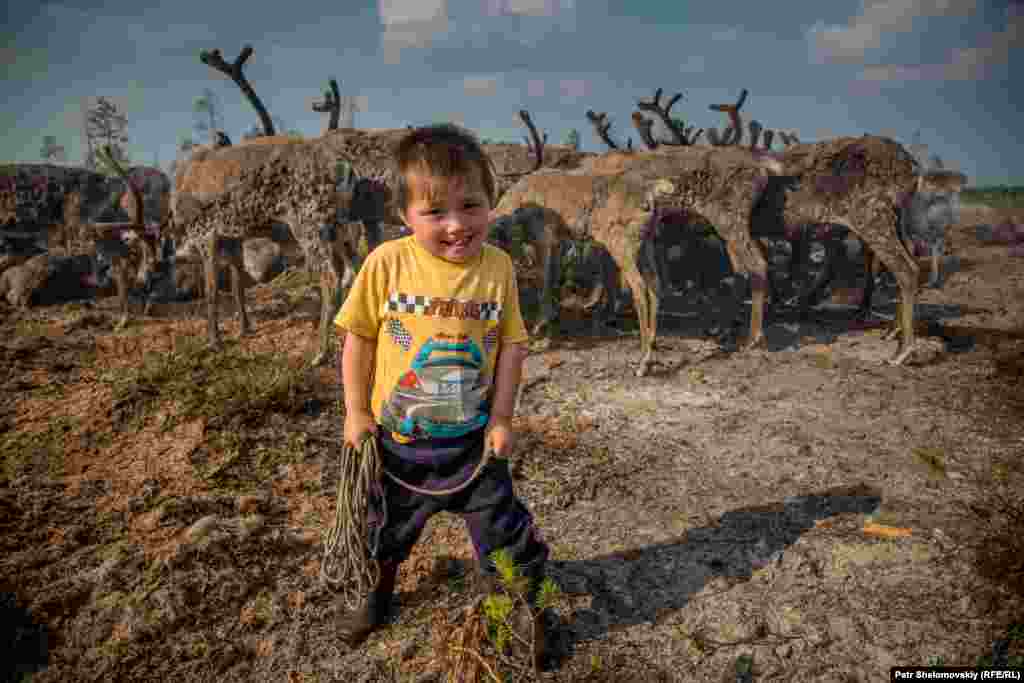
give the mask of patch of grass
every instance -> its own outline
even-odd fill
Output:
[[[933,480],[940,480],[946,478],[946,471],[944,461],[945,457],[944,453],[941,449],[933,447],[918,447],[913,449],[914,459],[926,466],[928,472],[929,478]]]
[[[219,430],[211,434],[209,442],[213,450],[220,454],[216,462],[201,468],[201,476],[211,482],[217,490],[232,493],[248,492],[257,482],[273,478],[280,466],[302,461],[305,456],[306,435],[300,432],[288,433],[282,444],[266,445],[257,445],[242,431]],[[314,482],[315,487],[319,488],[319,482]]]
[[[81,425],[81,420],[67,416],[54,416],[42,431],[37,432],[19,431],[10,431],[0,435],[0,473],[6,480],[13,480],[28,470],[44,467],[49,477],[56,478],[63,474],[65,438]]]
[[[273,288],[290,293],[298,290],[303,293],[310,287],[314,287],[319,286],[319,277],[317,274],[308,272],[304,269],[293,268],[289,268],[272,280],[270,284]]]
[[[16,337],[20,338],[25,337],[48,337],[48,324],[44,321],[29,319],[27,320],[20,320],[15,323],[14,329]]]
[[[1024,208],[1024,187],[1016,186],[996,186],[992,187],[967,188],[961,192],[961,202],[971,204],[983,204],[997,208]]]
[[[237,342],[227,342],[223,350],[209,349],[199,337],[180,337],[173,352],[147,352],[141,364],[104,373],[100,379],[110,386],[116,405],[133,404],[137,413],[151,413],[161,404],[174,402],[179,408],[178,414],[164,427],[169,429],[180,421],[204,417],[213,429],[253,419],[262,420],[267,412],[293,414],[301,409],[312,385],[314,376],[309,367],[296,365],[285,354],[252,352],[239,347]]]

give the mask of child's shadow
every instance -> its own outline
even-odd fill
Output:
[[[570,656],[578,643],[598,639],[613,631],[644,623],[654,623],[660,614],[681,610],[707,582],[717,576],[749,579],[755,569],[780,559],[785,548],[795,542],[803,531],[814,527],[815,521],[843,513],[872,514],[882,501],[878,493],[865,486],[788,499],[772,507],[742,509],[722,514],[717,526],[692,529],[680,542],[653,545],[641,550],[578,561],[549,560],[547,572],[565,593],[571,595],[587,594],[593,597],[590,607],[575,610],[559,628],[558,645],[553,654],[559,660]]]

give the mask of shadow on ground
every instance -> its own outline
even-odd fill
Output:
[[[22,606],[18,605],[14,593],[0,590],[0,683],[20,683],[32,674],[44,670],[49,662],[49,632],[45,626],[35,623],[31,616]]]
[[[587,594],[592,596],[591,607],[574,611],[560,630],[563,645],[558,649],[562,657],[571,657],[577,643],[604,638],[611,632],[645,623],[654,623],[661,613],[681,610],[712,578],[749,579],[755,570],[781,560],[785,549],[797,541],[803,532],[814,527],[816,521],[842,514],[873,514],[879,509],[881,494],[865,485],[807,496],[791,497],[774,506],[735,510],[722,515],[715,526],[690,530],[678,543],[658,544],[639,550],[579,561],[550,561],[547,571],[566,594]]]

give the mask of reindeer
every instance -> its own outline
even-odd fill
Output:
[[[566,237],[594,239],[608,247],[631,290],[640,321],[642,357],[638,374],[646,374],[653,361],[660,274],[655,267],[643,271],[638,264],[642,257],[654,263],[651,231],[666,212],[687,210],[712,224],[724,242],[734,269],[750,275],[752,292],[751,328],[743,347],[750,348],[763,343],[763,322],[768,285],[766,248],[755,238],[760,234],[785,234],[787,226],[837,223],[851,228],[897,277],[902,295],[900,313],[893,333],[902,332],[900,348],[889,362],[901,365],[914,349],[913,307],[918,268],[896,235],[897,206],[914,184],[912,160],[899,144],[885,138],[866,136],[862,138],[842,138],[812,145],[793,145],[779,156],[739,148],[658,150],[590,161],[575,173],[539,172],[519,182],[500,202],[495,212],[500,230],[519,223],[538,242],[546,269],[541,326],[554,320],[553,283],[557,283],[558,266],[554,244]]]
[[[940,287],[942,282],[941,260],[944,249],[946,231],[958,221],[959,193],[968,180],[963,173],[943,170],[931,170],[918,175],[916,191],[904,195],[897,209],[899,216],[898,233],[908,254],[916,255],[916,244],[924,243],[930,255],[929,287]],[[827,250],[824,266],[808,290],[802,295],[801,312],[805,313],[809,304],[817,300],[834,276],[833,263],[840,257],[838,241],[846,238],[850,232],[840,227],[827,226],[823,234],[804,234],[795,243],[792,263],[805,264],[809,259],[810,239],[824,241]],[[865,285],[863,298],[857,312],[858,317],[868,318],[871,314],[876,272],[884,269],[884,264],[875,262],[871,255],[865,252]]]

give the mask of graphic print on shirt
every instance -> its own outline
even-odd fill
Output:
[[[494,340],[501,307],[495,302],[472,302],[393,293],[388,300],[387,309],[390,314],[415,315],[417,324],[404,325],[395,317],[390,317],[384,325],[393,341],[407,352],[413,347],[417,348],[408,370],[403,373],[382,407],[379,421],[385,429],[412,438],[454,438],[481,428],[488,422],[491,383],[486,372],[486,357],[478,342],[467,331],[454,334],[441,332],[435,328],[425,339],[419,339],[408,330],[434,327],[421,324],[426,318],[442,318],[482,322],[480,339]]]

